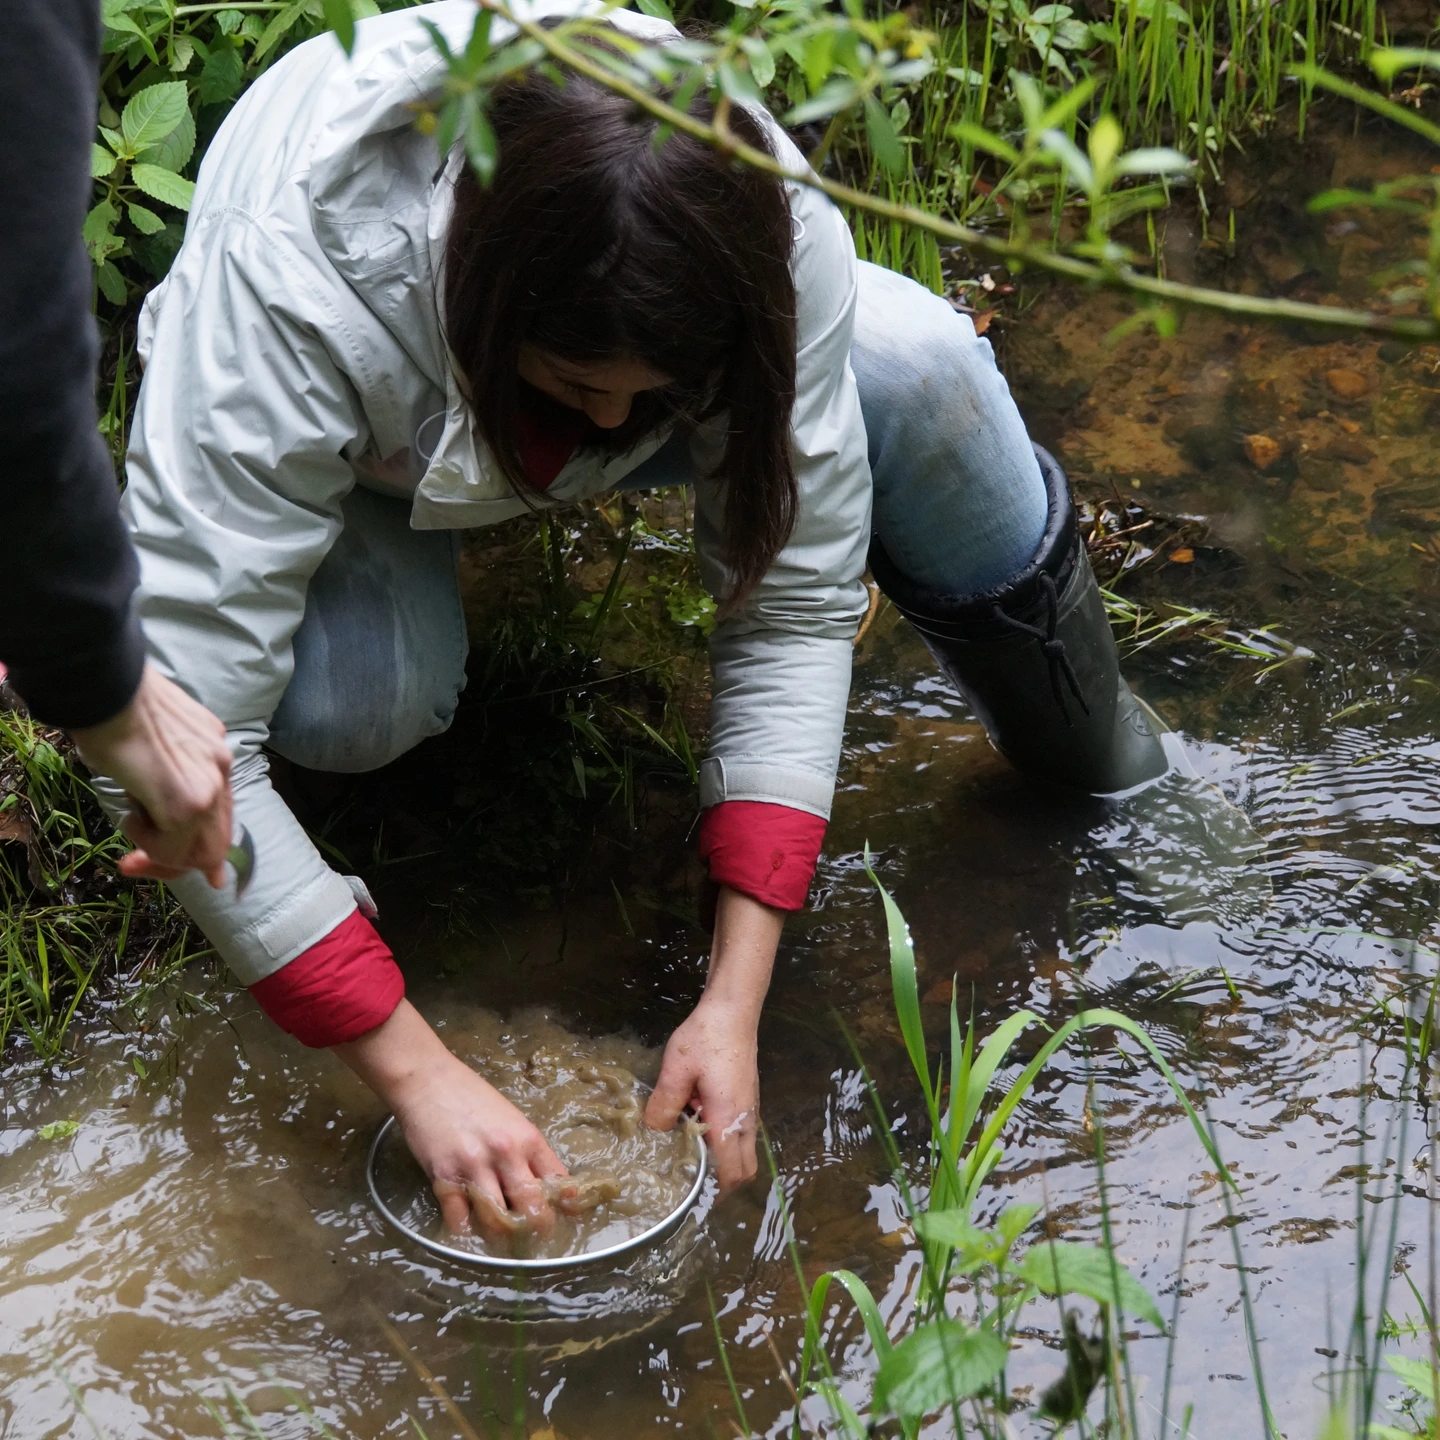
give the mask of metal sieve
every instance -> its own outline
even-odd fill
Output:
[[[366,1179],[373,1204],[387,1223],[411,1242],[434,1255],[474,1268],[502,1274],[529,1273],[559,1274],[579,1272],[604,1263],[630,1259],[672,1237],[699,1200],[708,1172],[708,1152],[702,1134],[695,1133],[696,1175],[678,1206],[668,1215],[638,1235],[605,1247],[568,1256],[533,1258],[516,1258],[495,1256],[453,1246],[425,1235],[397,1215],[382,1197],[377,1178],[377,1163],[396,1118],[390,1116],[382,1123],[369,1150]]]

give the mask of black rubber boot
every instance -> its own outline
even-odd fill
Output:
[[[1101,595],[1082,544],[1066,477],[1054,458],[1037,445],[1036,452],[1048,495],[1048,520],[1038,552],[1025,568],[991,592],[953,596],[919,585],[901,573],[876,537],[869,548],[870,569],[880,588],[915,627],[945,673],[977,713],[996,748],[1024,773],[1099,796],[1130,790],[1166,773],[1170,763],[1155,727],[1120,675],[1116,648]]]

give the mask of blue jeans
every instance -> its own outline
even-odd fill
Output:
[[[873,528],[889,555],[910,578],[948,594],[969,594],[1003,582],[1032,558],[1043,535],[1047,507],[1043,482],[1024,426],[988,343],[947,302],[898,274],[862,262],[851,360],[866,428],[874,491]],[[378,768],[449,725],[464,683],[468,644],[455,571],[456,532],[411,530],[408,502],[356,489],[345,502],[345,530],[309,585],[305,617],[294,639],[295,673],[271,722],[270,746],[307,768],[348,773]],[[671,443],[624,479],[625,489],[657,488],[693,480],[686,445]]]

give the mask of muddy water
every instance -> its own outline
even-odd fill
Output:
[[[1097,1002],[1141,1019],[1210,1116],[1242,1188],[1229,1210],[1186,1122],[1131,1045],[1104,1040],[1056,1062],[1018,1112],[982,1208],[1033,1200],[1075,1239],[1098,1235],[1096,1132],[1103,1130],[1117,1248],[1169,1310],[1180,1302],[1170,1413],[1195,1405],[1194,1434],[1257,1433],[1258,1410],[1241,1319],[1241,1280],[1254,1308],[1272,1407],[1289,1435],[1313,1434],[1354,1292],[1359,1229],[1396,1216],[1398,1257],[1426,1289],[1428,1149],[1421,1113],[1398,1097],[1403,1049],[1394,991],[1436,963],[1404,938],[1433,939],[1423,902],[1440,865],[1440,704],[1434,356],[1194,320],[1175,342],[1100,343],[1120,313],[1108,299],[1041,298],[1007,332],[1007,362],[1034,427],[1094,493],[1117,487],[1209,524],[1188,562],[1155,557],[1125,582],[1138,598],[1168,597],[1281,631],[1314,655],[1275,670],[1185,644],[1143,652],[1128,665],[1137,687],[1184,736],[1197,767],[1247,812],[1264,841],[1273,902],[1260,918],[1177,921],[1117,881],[1102,845],[1115,814],[1038,795],[1009,773],[911,638],[882,616],[859,651],[844,771],[814,908],[788,931],[761,1035],[764,1113],[806,1280],[838,1264],[862,1274],[895,1320],[911,1297],[919,1262],[874,1140],[860,1076],[836,1014],[867,1056],[903,1151],[919,1173],[922,1137],[892,1015],[880,920],[860,863],[866,841],[912,924],[937,1048],[953,983],[987,1028],[1022,1004],[1052,1021]],[[707,1213],[703,1240],[662,1308],[592,1305],[516,1358],[515,1331],[471,1276],[423,1260],[385,1231],[363,1197],[363,1157],[381,1113],[348,1074],[272,1032],[245,996],[217,992],[138,1035],[99,1015],[81,1031],[73,1067],[49,1078],[18,1068],[6,1076],[0,1162],[0,1436],[91,1436],[51,1362],[58,1363],[104,1433],[120,1438],[219,1435],[196,1396],[243,1395],[269,1438],[312,1434],[294,1393],[343,1436],[461,1433],[397,1345],[397,1336],[480,1434],[523,1410],[526,1428],[569,1438],[727,1430],[733,1405],[712,1332],[707,1282],[751,1427],[775,1433],[792,1403],[777,1363],[798,1353],[800,1296],[774,1195],[757,1184]],[[412,867],[378,876],[387,926],[407,965],[413,997],[463,1043],[463,1007],[545,1005],[579,1031],[659,1043],[698,993],[705,940],[675,915],[690,896],[622,835],[603,842],[563,915],[494,908],[472,932],[441,935],[426,920],[447,902]],[[1401,254],[1387,224],[1304,216],[1295,197],[1392,163],[1348,141],[1315,151],[1282,150],[1237,179],[1238,283],[1352,297],[1367,263]],[[1022,1397],[1059,1373],[1053,1314],[1037,1310],[1012,1369]],[[857,1400],[870,1355],[853,1311],[837,1306],[826,1331],[841,1382]],[[1145,1330],[1131,1344],[1143,1415],[1157,1425],[1166,1343]],[[1225,262],[1172,220],[1171,273]],[[1282,453],[1257,467],[1244,444],[1260,434]],[[44,1140],[41,1125],[78,1119],[73,1137]],[[1398,1318],[1415,1309],[1404,1289],[1389,1298]]]
[[[642,1124],[643,1110],[659,1070],[660,1053],[619,1036],[579,1037],[545,1011],[528,1008],[508,1018],[468,1005],[431,1016],[446,1025],[455,1050],[541,1129],[569,1174],[547,1182],[547,1196],[552,1202],[553,1228],[540,1234],[526,1217],[490,1205],[485,1214],[492,1227],[457,1236],[446,1227],[425,1178],[395,1133],[377,1157],[377,1179],[387,1205],[412,1231],[441,1243],[495,1258],[549,1259],[571,1257],[615,1246],[642,1234],[675,1213],[697,1176],[694,1130],[684,1125],[665,1133]]]

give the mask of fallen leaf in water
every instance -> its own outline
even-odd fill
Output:
[[[1193,563],[1195,557],[1193,549],[1188,547],[1182,547],[1171,552],[1170,560],[1175,563],[1186,564]]]
[[[924,993],[921,1002],[929,1004],[947,1004],[951,1001],[953,994],[953,981],[949,979],[934,982]]]

